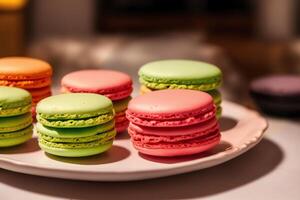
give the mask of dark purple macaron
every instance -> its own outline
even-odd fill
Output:
[[[272,75],[255,80],[251,83],[250,88],[250,93],[253,98],[260,109],[267,114],[271,114],[283,116],[300,116],[300,75]]]

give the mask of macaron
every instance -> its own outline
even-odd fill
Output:
[[[17,88],[12,87],[0,86],[0,147],[8,147],[17,145],[25,142],[31,138],[32,134],[32,117],[30,112],[31,110],[31,97],[30,93],[25,90]]]
[[[126,74],[121,72],[109,70],[82,70],[69,73],[62,78],[61,85],[61,91],[64,93],[92,93],[104,95],[112,100],[116,114],[115,119],[116,124],[116,128],[118,133],[123,132],[127,129],[129,123],[125,116],[125,110],[126,112],[128,102],[131,98],[130,96],[133,90],[132,83],[132,79]]]
[[[41,60],[27,57],[7,57],[0,59],[0,85],[5,86],[9,86],[22,88],[28,90],[32,94],[33,106],[41,100],[41,99],[51,95],[51,88],[50,90],[51,83],[52,69],[50,65],[46,62]]]
[[[162,90],[156,91],[134,98],[130,101],[126,112],[126,116],[130,122],[128,130],[134,147],[141,153],[156,156],[164,156],[168,157],[194,154],[209,150],[219,144],[221,136],[218,123],[216,117],[216,107],[211,96],[204,92],[194,90],[178,89],[172,90]]]
[[[140,93],[144,94],[151,91],[167,89],[185,89],[198,90],[207,92],[212,95],[215,101],[218,101],[218,117],[220,117],[222,110],[220,106],[221,102],[221,98],[220,93],[216,90],[220,87],[222,80],[222,74],[221,70],[217,67],[211,64],[203,62],[190,60],[162,60],[148,63],[142,66],[139,71],[139,79],[141,84]]]
[[[17,88],[12,87],[0,86],[0,117],[7,117],[12,116],[21,115],[31,110],[31,103],[32,99],[30,93],[25,90]]]
[[[38,119],[37,129],[39,136],[39,145],[47,153],[59,156],[70,157],[78,157],[89,156],[101,153],[108,150],[112,145],[116,132],[114,122],[114,113],[112,101],[104,96],[96,94],[86,93],[68,93],[49,97],[39,102],[37,106],[37,121]]]
[[[264,112],[268,114],[282,116],[292,117],[296,117],[300,116],[300,75],[269,75],[271,76],[262,77],[251,82],[250,89],[250,93],[256,103],[260,109]]]
[[[140,81],[142,84],[151,89],[161,90],[162,89],[193,89],[197,90],[206,91],[212,90],[218,88],[221,84],[222,79],[222,75],[221,70],[217,67],[211,64],[206,63],[197,61],[185,60],[162,60],[148,63],[142,66],[139,71]]]

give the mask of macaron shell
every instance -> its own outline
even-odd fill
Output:
[[[30,139],[31,139],[32,135],[32,131],[28,131],[27,133],[18,137],[2,139],[0,139],[0,147],[9,147],[18,145],[24,143]]]
[[[36,79],[40,79],[44,78],[49,77],[52,75],[52,69],[50,65],[48,63],[38,59],[23,57],[9,57],[5,58],[1,58],[0,61],[0,79],[5,80],[21,80]]]
[[[68,94],[63,94],[49,97],[39,102],[37,106],[37,112],[41,118],[50,119],[82,119],[90,117],[98,116],[104,114],[111,115],[113,110],[113,106],[111,100],[101,95],[88,93],[82,94],[84,93],[72,93]]]
[[[117,99],[121,99],[131,95],[132,89],[132,81],[130,77],[126,74],[121,72],[109,70],[82,70],[80,71],[72,72],[63,77],[61,84],[64,90],[71,92],[87,92],[100,94],[105,95],[112,99],[112,100]]]
[[[39,141],[39,146],[46,152],[50,154],[59,156],[68,157],[84,157],[89,156],[96,155],[100,153],[104,152],[111,148],[113,141],[109,141],[108,143],[102,144],[98,146],[87,148],[71,148],[73,149],[58,148],[50,147],[40,142]]]
[[[206,93],[198,91],[192,90],[177,89],[173,90],[162,90],[156,91],[139,96],[133,99],[129,103],[127,113],[129,116],[133,116],[145,119],[160,119],[158,120],[167,119],[181,119],[205,113],[211,110],[213,110],[214,106],[212,97]],[[176,101],[172,101],[172,99],[176,99]]]
[[[156,61],[148,63],[141,67],[139,74],[142,79],[148,82],[162,83],[186,85],[196,85],[206,83],[215,83],[220,81],[221,77],[221,73],[220,69],[213,65],[206,63],[197,61],[185,60],[163,60],[159,61]]]
[[[101,95],[103,95],[110,99],[114,101],[121,100],[131,95],[131,94],[133,90],[133,88],[131,87],[126,89],[125,89],[122,91],[111,93],[103,94]],[[86,92],[79,90],[69,88],[69,89],[65,87],[62,87],[61,90],[62,93],[86,93]],[[89,91],[89,93],[94,93],[96,92],[94,92]],[[102,93],[96,93],[96,94],[100,94]]]
[[[140,152],[144,154],[155,156],[168,157],[180,156],[189,155],[200,153],[211,149],[217,145],[219,144],[221,136],[219,134],[209,140],[200,141],[196,141],[194,140],[189,145],[188,143],[175,145],[177,144],[167,145],[168,144],[156,145],[155,149],[154,147],[149,148],[137,145],[134,141],[133,143],[135,148]]]
[[[38,114],[37,117],[38,122],[39,122],[46,126],[57,128],[81,128],[95,126],[101,124],[103,124],[114,119],[114,113],[108,113],[106,114],[102,114],[98,116],[94,117],[78,119],[74,119],[66,120],[67,119],[58,120],[46,119],[42,117]],[[72,117],[74,116],[73,114]]]
[[[25,90],[18,88],[2,86],[0,86],[0,95],[1,93],[0,100],[0,106],[1,110],[3,109],[10,108],[14,108],[31,104],[31,96],[29,92]]]

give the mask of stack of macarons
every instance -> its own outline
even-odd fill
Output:
[[[194,154],[209,150],[219,143],[221,137],[218,123],[216,117],[216,107],[211,96],[204,92],[192,90],[180,89],[164,90],[151,92],[141,96],[132,99],[129,103],[126,115],[130,122],[128,130],[134,147],[141,153],[156,156],[178,156]]]
[[[0,86],[10,86],[22,88],[27,90],[32,94],[33,108],[32,110],[34,114],[36,104],[41,100],[51,95],[51,84],[52,68],[48,63],[41,60],[32,58],[24,57],[9,57],[5,58],[0,58]]]
[[[195,90],[204,91],[208,93],[212,96],[217,107],[217,117],[220,117],[222,112],[221,103],[221,93],[217,90],[220,86],[222,81],[222,74],[221,70],[217,67],[211,64],[206,63],[197,61],[185,60],[162,60],[148,63],[142,66],[139,71],[139,79],[141,84],[140,93],[144,94],[151,91],[167,89],[188,89]]]
[[[46,98],[39,102],[37,106],[37,118],[38,122],[36,127],[39,139],[39,146],[46,152],[53,155],[68,157],[80,157],[89,156],[101,153],[109,149],[112,145],[116,133],[114,119],[114,113],[112,101],[104,96],[96,94],[86,93],[71,93],[69,94],[62,94]]]
[[[31,97],[30,93],[25,90],[17,88],[12,87],[0,86],[0,147],[8,147],[18,145],[25,142],[31,138],[33,126],[32,125],[32,118],[30,110],[31,110]]]
[[[94,93],[103,95],[111,99],[116,113],[115,121],[116,123],[116,129],[118,133],[125,131],[127,128],[129,123],[125,116],[125,112],[127,108],[128,103],[131,98],[131,94],[133,89],[132,84],[132,79],[126,74],[121,72],[109,70],[82,70],[70,73],[64,76],[61,82],[62,89],[61,89],[63,93]]]

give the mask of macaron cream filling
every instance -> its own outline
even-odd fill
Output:
[[[129,128],[128,130],[133,140],[137,141],[141,141],[143,143],[149,143],[153,144],[163,142],[175,142],[184,141],[197,138],[204,136],[207,136],[219,130],[219,128],[218,124],[215,124],[214,126],[210,128],[203,131],[200,131],[196,133],[186,135],[176,136],[166,136],[150,135],[146,135],[142,133],[140,133],[133,129],[129,126]]]
[[[221,79],[211,83],[194,84],[180,83],[168,83],[150,82],[149,81],[142,79],[144,78],[140,78],[140,82],[146,86],[152,89],[159,89],[157,90],[166,89],[190,89],[195,90],[208,91],[217,88],[221,85]]]
[[[106,122],[106,123],[90,127],[80,128],[57,128],[45,126],[40,123],[37,123],[36,128],[38,133],[42,133],[43,134],[51,137],[64,138],[69,138],[86,137],[95,135],[99,133],[105,132],[113,129],[114,127],[114,120],[110,120],[112,121]]]
[[[134,144],[137,146],[145,148],[155,149],[159,149],[163,148],[165,149],[182,148],[186,148],[199,146],[201,143],[201,145],[210,144],[220,140],[221,135],[219,131],[215,131],[210,134],[211,135],[206,135],[202,137],[195,138],[188,140],[176,142],[169,142],[149,143],[144,143],[143,141],[139,140],[133,140]]]
[[[24,128],[25,127],[29,126],[32,122],[32,118],[30,113],[27,113],[22,115],[10,117],[0,117],[0,133],[7,132],[11,132],[20,130]]]
[[[94,126],[96,125],[105,123],[113,119],[114,117],[114,112],[110,112],[112,113],[102,114],[98,116],[86,118],[72,119],[58,119],[60,120],[53,119],[47,119],[41,116],[40,115],[39,113],[37,116],[37,120],[44,125],[52,127],[64,128],[65,127],[87,127]]]
[[[32,135],[32,132],[33,126],[31,125],[23,129],[16,131],[12,132],[0,133],[0,139],[14,138],[29,134]]]
[[[28,105],[21,107],[14,108],[2,109],[0,106],[0,111],[2,116],[13,116],[23,114],[30,111],[31,109],[31,104],[28,104]]]
[[[116,130],[115,129],[111,129],[111,130],[104,132],[95,134],[95,135],[84,137],[65,138],[54,137],[38,132],[38,133],[40,136],[40,138],[49,142],[60,143],[83,143],[95,141],[99,140],[104,141],[108,141],[114,138],[116,134]]]
[[[51,79],[50,77],[48,78],[37,79],[31,80],[6,80],[0,79],[0,85],[8,86],[17,87],[28,89],[38,88],[45,87],[51,84]]]

